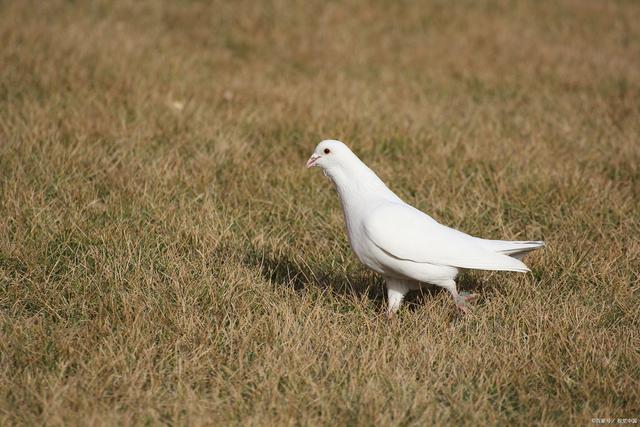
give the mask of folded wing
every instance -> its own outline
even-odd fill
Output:
[[[498,253],[478,244],[473,237],[440,224],[432,218],[420,211],[408,205],[399,203],[385,203],[372,210],[364,222],[364,230],[367,237],[378,247],[394,257],[419,263],[426,263],[472,269],[511,271],[525,272],[529,270],[523,262],[507,255]]]

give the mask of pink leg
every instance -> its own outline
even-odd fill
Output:
[[[456,305],[463,313],[468,314],[471,312],[471,307],[467,305],[467,302],[472,301],[480,296],[477,294],[472,294],[465,292],[458,293],[457,290],[456,284],[454,280],[451,280],[439,286],[441,286],[448,290],[452,296]]]

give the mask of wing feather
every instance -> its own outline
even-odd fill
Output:
[[[442,225],[426,214],[406,204],[396,203],[384,203],[373,210],[366,218],[363,225],[365,234],[377,247],[398,258],[420,263],[426,263],[472,269],[512,271],[525,272],[529,270],[524,263],[507,255],[496,253],[476,243],[474,237]]]

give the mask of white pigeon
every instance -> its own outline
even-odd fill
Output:
[[[428,215],[404,202],[384,184],[382,180],[368,167],[342,142],[335,140],[325,140],[320,142],[306,164],[307,169],[318,165],[335,184],[343,210],[350,245],[361,262],[385,278],[388,296],[388,316],[392,317],[400,308],[403,298],[410,290],[419,289],[422,283],[437,285],[449,291],[459,309],[468,313],[466,302],[478,295],[457,292],[455,279],[461,269],[473,269],[524,272],[530,271],[520,259],[526,253],[544,246],[543,241],[515,241],[491,240],[474,237],[441,224]]]

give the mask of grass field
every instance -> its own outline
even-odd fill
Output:
[[[288,2],[0,1],[0,424],[344,425],[513,424],[589,424],[592,418],[639,418],[640,408],[640,3],[633,1],[408,1]],[[360,265],[348,246],[336,192],[320,171],[302,168],[317,142],[325,138],[341,138],[403,198],[448,225],[488,238],[546,240],[548,247],[526,258],[532,274],[466,272],[459,287],[482,294],[471,316],[459,317],[449,295],[435,288],[413,296],[393,321],[386,320],[383,282]]]

